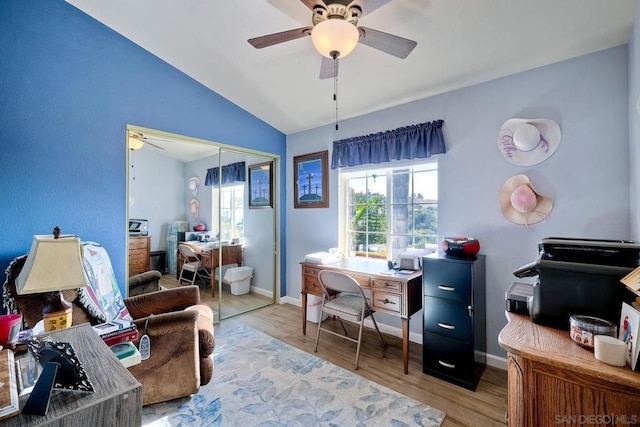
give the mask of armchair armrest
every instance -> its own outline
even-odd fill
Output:
[[[128,368],[134,377],[143,384],[143,405],[151,404],[188,396],[197,393],[200,386],[200,361],[198,347],[198,338],[197,323],[198,313],[193,311],[178,311],[169,313],[154,315],[145,319],[141,318],[135,321],[141,336],[145,333],[145,323],[146,333],[150,338],[150,357],[138,364]]]
[[[162,275],[158,270],[151,270],[131,276],[129,279],[129,296],[133,296],[151,292],[159,291],[161,289],[160,282]]]
[[[182,310],[200,302],[200,293],[198,285],[191,285],[138,295],[124,299],[124,302],[134,320],[146,317],[152,314],[158,314]]]

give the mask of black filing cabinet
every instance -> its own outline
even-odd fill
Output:
[[[485,256],[480,254],[474,259],[456,258],[439,252],[423,257],[424,322],[423,341],[423,372],[471,390],[475,389],[486,364],[486,341]]]

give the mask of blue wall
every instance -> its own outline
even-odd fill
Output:
[[[76,234],[84,240],[98,241],[107,249],[123,293],[125,288],[126,232],[126,124],[132,124],[271,153],[285,158],[286,150],[285,135],[233,104],[62,0],[3,0],[0,4],[0,172],[2,207],[0,218],[0,265],[3,270],[14,257],[28,252],[33,234],[49,234],[56,224],[66,233]],[[281,204],[281,234],[286,233],[284,197]],[[285,171],[283,166],[280,181],[284,195]],[[286,292],[283,280],[282,293]]]

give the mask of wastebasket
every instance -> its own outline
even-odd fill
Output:
[[[322,302],[322,298],[314,295],[308,294],[307,299],[307,320],[314,323],[319,323]],[[322,320],[324,321],[328,317],[326,313],[323,313]]]
[[[151,270],[158,270],[162,275],[166,274],[166,251],[151,251],[150,254],[150,266]]]

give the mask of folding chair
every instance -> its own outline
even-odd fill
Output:
[[[358,366],[361,343],[363,324],[366,317],[370,316],[372,320],[383,348],[383,350],[386,346],[375,319],[363,291],[355,279],[344,273],[327,270],[322,270],[318,276],[323,292],[323,299],[321,309],[321,313],[316,336],[315,347],[315,352],[317,352],[319,339],[321,330],[356,343],[357,343],[357,349],[355,363],[355,369],[357,370]],[[323,313],[336,316],[340,322],[344,335],[322,327],[322,321]],[[355,323],[359,323],[358,339],[350,338],[342,320],[344,318]]]
[[[210,283],[210,273],[206,267],[203,264],[199,255],[189,246],[181,243],[178,248],[184,259],[178,281],[179,287],[183,281],[188,282],[192,285],[195,283],[196,278],[201,279],[205,284]],[[186,271],[191,272],[191,279],[184,278],[184,272]]]

